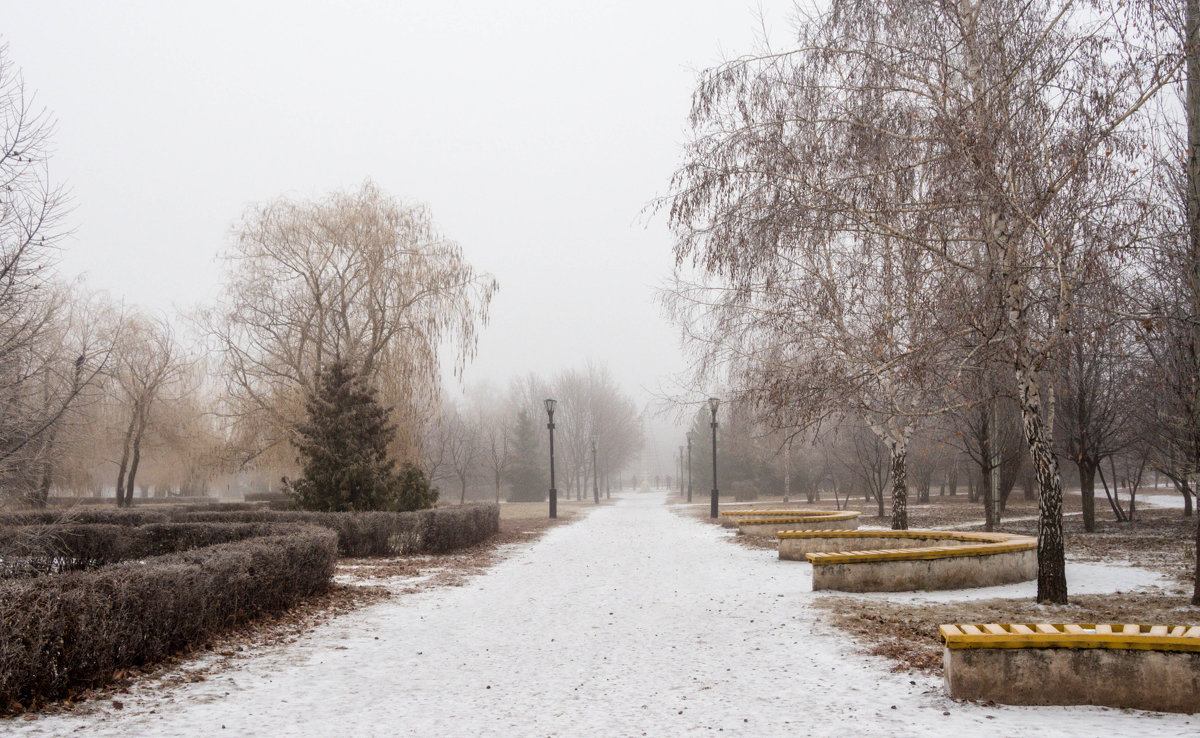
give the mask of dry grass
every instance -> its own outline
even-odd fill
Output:
[[[945,623],[1020,623],[1041,622],[1191,624],[1200,622],[1200,608],[1188,605],[1188,597],[1180,595],[1132,592],[1101,595],[1080,595],[1072,598],[1067,606],[1039,605],[1030,600],[996,599],[946,603],[896,603],[850,596],[826,595],[814,598],[814,606],[823,611],[829,622],[853,635],[869,653],[885,656],[895,662],[894,669],[937,673],[942,667],[942,650],[937,627]]]

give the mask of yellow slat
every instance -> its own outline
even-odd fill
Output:
[[[961,628],[963,632],[969,635],[983,635],[982,631],[977,627],[971,624],[963,624]]]
[[[1135,624],[1125,624],[1122,631],[1123,635],[1139,635],[1141,631],[1139,625]]]
[[[1174,637],[1184,636],[1183,635],[1187,629],[1187,626],[1176,626],[1171,629],[1170,636]]]
[[[1095,632],[1098,634],[1111,635],[1113,631],[1110,625],[1102,623],[1097,623],[1095,626]]]
[[[1037,632],[1047,634],[1058,634],[1060,631],[1051,624],[1040,623],[1035,625]]]
[[[983,627],[986,632],[995,635],[1008,635],[1006,630],[998,624],[985,624]]]
[[[1033,634],[1034,630],[1023,624],[1011,624],[1012,632],[1019,634]]]
[[[1166,636],[1168,633],[1168,626],[1162,625],[1155,625],[1150,628],[1149,634],[1152,636]]]
[[[1192,638],[1190,637],[1200,638],[1200,626],[1193,626],[1186,631],[1183,635],[1185,637]]]
[[[1063,631],[1069,634],[1078,635],[1086,635],[1086,631],[1082,627],[1077,624],[1065,624],[1063,627]]]

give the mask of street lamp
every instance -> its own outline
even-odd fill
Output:
[[[550,459],[550,479],[549,502],[549,516],[552,520],[557,517],[557,491],[555,487],[554,440],[554,432],[555,425],[553,420],[556,403],[556,400],[547,398],[544,402],[545,407],[548,414],[548,420]]]
[[[683,496],[685,491],[684,478],[684,461],[685,447],[680,445],[679,450],[679,473],[680,493],[681,497]]]
[[[687,442],[687,492],[687,499],[688,503],[692,503],[692,479],[691,456],[691,451],[694,435],[694,431],[688,430],[686,434]]]
[[[597,446],[598,436],[594,431],[591,436],[591,445],[593,460],[593,485],[594,503],[599,505],[598,479],[597,476],[597,464],[596,460],[597,454]]]
[[[709,407],[711,411],[712,447],[713,477],[713,487],[711,492],[710,511],[710,517],[714,519],[718,518],[718,508],[719,496],[717,482],[717,437],[716,433],[718,426],[716,418],[720,402],[719,398],[711,396],[708,400]]]

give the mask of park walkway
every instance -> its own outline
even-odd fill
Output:
[[[572,524],[557,528],[465,585],[403,596],[335,619],[295,642],[246,659],[228,671],[157,694],[140,688],[124,699],[125,709],[1,724],[0,730],[26,735],[439,736],[813,735],[1003,735],[1200,734],[1200,717],[1142,715],[1095,708],[987,708],[953,703],[943,696],[939,679],[891,673],[885,661],[856,654],[852,646],[813,618],[807,564],[778,561],[773,552],[746,549],[726,540],[730,532],[673,514],[660,493],[630,494]]]

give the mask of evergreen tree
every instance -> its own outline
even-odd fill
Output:
[[[510,501],[545,501],[549,486],[548,475],[541,462],[542,452],[537,438],[538,428],[526,410],[522,409],[518,414],[513,436],[515,445],[510,466],[506,476],[511,486]]]
[[[315,391],[305,401],[306,418],[295,427],[295,443],[304,475],[296,480],[283,479],[285,488],[293,495],[296,505],[302,509],[327,511],[386,510],[413,510],[432,506],[437,498],[437,489],[431,489],[424,473],[407,461],[397,473],[395,460],[389,458],[387,448],[397,430],[390,420],[390,411],[378,402],[375,389],[345,361],[338,360],[318,373]]]

